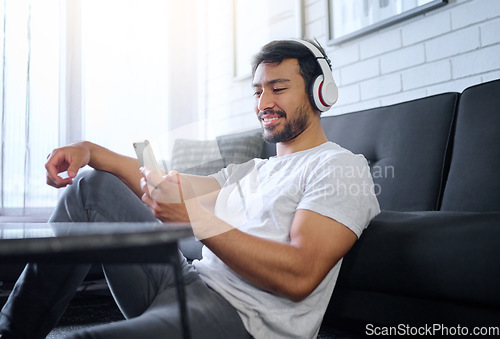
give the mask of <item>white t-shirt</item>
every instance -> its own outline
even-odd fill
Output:
[[[350,229],[359,237],[372,218],[380,212],[367,162],[362,155],[355,155],[330,141],[315,148],[265,160],[255,159],[240,165],[231,165],[214,175],[221,187],[215,208],[215,215],[241,231],[260,237],[283,243],[290,243],[290,230],[295,211],[299,209],[307,209],[338,221]],[[255,338],[311,338],[317,335],[339,273],[341,261],[333,268],[318,287],[306,298],[299,302],[295,302],[262,289],[235,273],[205,246],[202,251],[203,259],[193,263],[204,281],[233,305],[238,311],[248,332]]]

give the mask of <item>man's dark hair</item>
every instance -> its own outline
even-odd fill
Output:
[[[322,74],[321,69],[315,57],[309,49],[300,42],[292,40],[277,40],[269,43],[262,47],[261,51],[254,56],[252,63],[252,75],[254,75],[258,66],[262,63],[275,63],[279,64],[286,59],[297,59],[300,67],[300,75],[304,78],[306,92],[310,97],[310,89],[313,79]],[[325,57],[328,63],[330,64],[330,62],[326,55],[325,51],[317,41],[314,41],[303,39],[311,43],[317,47]],[[314,106],[312,97],[311,102]]]

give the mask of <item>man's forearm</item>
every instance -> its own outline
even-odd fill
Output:
[[[308,274],[308,263],[307,258],[303,256],[299,248],[290,245],[277,242],[250,235],[232,227],[212,214],[207,213],[203,216],[197,215],[198,222],[193,224],[195,232],[204,244],[214,252],[223,262],[240,275],[264,289],[297,301],[302,299],[312,291],[309,287]],[[199,227],[203,228],[201,236]]]
[[[140,180],[142,176],[139,170],[140,166],[137,159],[119,154],[96,144],[89,142],[83,142],[83,145],[89,149],[90,153],[90,159],[89,166],[95,169],[112,173],[122,180],[134,193],[140,197],[142,193],[140,185]]]
[[[319,285],[332,269],[349,250],[355,242],[357,238],[356,234],[344,225],[332,219],[308,210],[299,209],[295,212],[289,235],[290,243],[281,243],[251,235],[232,227],[220,219],[206,211],[199,213],[192,221],[194,234],[226,264],[237,273],[264,289],[274,293],[282,295],[294,301],[299,301],[307,297]]]

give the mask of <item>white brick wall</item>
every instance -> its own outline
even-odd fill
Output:
[[[479,27],[474,26],[469,28],[461,29],[439,37],[426,41],[424,44],[426,51],[426,61],[433,61],[462,54],[475,49],[480,48],[480,32]]]
[[[372,59],[363,60],[353,64],[340,68],[341,76],[340,85],[345,85],[354,83],[358,82],[375,77],[380,75],[379,58],[370,58]]]
[[[381,73],[385,74],[413,67],[425,63],[425,49],[423,44],[419,44],[406,47],[404,47],[388,53],[384,54],[380,56],[381,64]]]
[[[450,15],[446,7],[441,7],[443,8],[433,10],[424,15],[421,15],[408,21],[401,23],[402,41],[405,46],[419,43],[439,35],[448,33],[451,29]],[[398,27],[387,29],[399,29],[399,25]]]
[[[456,6],[450,10],[453,30],[463,27],[477,24],[500,16],[500,1],[496,0],[476,0],[472,1],[468,1]]]
[[[417,67],[411,68],[407,70],[402,72],[403,90],[410,90],[418,88],[432,85],[432,84],[445,82],[451,80],[451,65],[449,60],[436,61],[438,62],[427,63]]]
[[[401,78],[400,74],[391,74],[389,75],[381,76],[361,83],[361,99],[364,100],[373,99],[384,96],[400,92],[402,87]]]
[[[333,109],[324,114],[338,114],[385,105],[450,91],[461,91],[471,85],[500,78],[500,0],[449,0],[447,5],[380,30],[338,45],[327,45],[327,21],[326,0],[303,0],[304,8],[305,36],[318,39],[324,46],[333,64],[336,81],[339,86],[339,100]],[[232,0],[209,0],[206,4],[209,16],[207,20],[208,49],[205,55],[207,67],[206,96],[206,116],[211,123],[206,127],[208,136],[245,130],[258,127],[254,117],[251,84],[251,78],[237,79],[233,78],[233,64],[234,60],[232,26]],[[259,28],[255,27],[254,33],[259,35]]]
[[[498,20],[489,21],[485,24],[481,26],[480,25],[481,38],[481,42],[483,46],[486,46],[498,43],[500,43],[500,19],[496,19]]]
[[[363,59],[369,58],[378,55],[388,52],[396,50],[402,46],[401,34],[400,30],[391,30],[377,35],[370,39],[365,39],[359,43],[360,53],[360,57]],[[339,49],[340,52],[344,48],[350,48],[347,46]],[[356,46],[359,44],[354,44],[351,46]]]
[[[490,46],[468,53],[458,55],[451,58],[453,69],[453,78],[459,78],[485,73],[491,70],[496,70],[500,69],[500,45],[496,45]],[[493,57],[484,57],[487,55],[491,55]]]

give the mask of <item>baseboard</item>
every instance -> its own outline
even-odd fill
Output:
[[[47,222],[53,212],[54,208],[51,207],[47,208],[4,208],[0,209],[0,223],[42,223]]]

